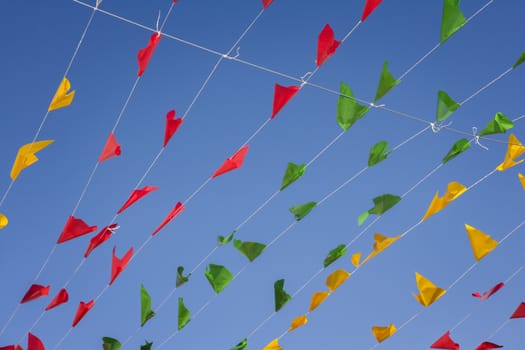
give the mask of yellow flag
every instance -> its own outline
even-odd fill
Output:
[[[10,176],[12,180],[15,180],[23,169],[33,164],[38,161],[38,159],[35,154],[46,147],[50,144],[54,142],[53,140],[45,140],[43,141],[39,141],[32,143],[27,144],[23,146],[19,149],[12,168]]]
[[[522,155],[525,151],[525,147],[521,143],[514,134],[510,134],[508,140],[508,145],[504,160],[496,169],[499,171],[504,171],[510,168],[523,162],[523,160],[515,161],[515,159]]]
[[[498,246],[498,242],[490,237],[491,236],[467,224],[465,224],[466,229],[472,248],[475,258],[478,262],[480,260]]]
[[[342,269],[335,271],[328,276],[325,283],[328,288],[331,293],[335,290],[350,277],[350,273]]]
[[[521,184],[524,190],[525,190],[525,176],[524,176],[520,173],[519,172],[518,176]]]
[[[393,243],[400,238],[400,235],[393,237],[387,237],[381,234],[377,233],[373,235],[375,241],[373,247],[373,251],[366,257],[362,263],[363,264],[377,255],[383,251],[387,248]]]
[[[1,213],[0,214],[0,229],[1,229],[8,225],[8,218],[4,215]]]
[[[360,262],[362,254],[363,253],[357,252],[351,256],[351,262],[355,267],[359,267],[361,263]]]
[[[466,191],[466,187],[461,184],[457,182],[450,182],[447,187],[446,192],[440,198],[437,191],[422,220],[426,220],[429,217],[435,214],[441,210],[461,195]]]
[[[277,338],[273,340],[262,349],[264,350],[283,350],[283,349],[279,344],[279,343]]]
[[[423,276],[416,272],[416,281],[418,290],[420,294],[414,296],[418,302],[422,305],[426,307],[430,305],[436,301],[442,296],[446,293],[446,290],[440,288],[435,285],[429,280]]]
[[[75,95],[75,91],[67,92],[71,89],[71,85],[68,79],[64,77],[57,90],[52,100],[48,109],[48,112],[61,108],[68,106],[71,104]]]
[[[290,328],[289,327],[288,332],[290,332],[304,325],[308,322],[306,315],[302,315],[297,317],[293,320],[292,320]]]
[[[316,309],[330,294],[329,292],[316,292],[314,293],[313,293],[309,310],[310,312]]]
[[[388,338],[392,335],[396,333],[397,330],[393,323],[388,326],[376,326],[372,327],[372,332],[377,341],[380,343]]]

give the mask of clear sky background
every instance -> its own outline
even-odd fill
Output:
[[[194,317],[163,349],[229,349],[251,333],[274,311],[273,282],[284,277],[287,292],[293,294],[319,270],[329,249],[351,242],[374,217],[358,228],[357,215],[372,207],[372,198],[385,193],[403,195],[436,167],[455,141],[485,126],[498,111],[513,119],[523,116],[523,66],[515,69],[464,105],[450,117],[451,127],[466,133],[425,131],[326,200],[251,263],[230,245],[220,248],[205,262],[225,265],[237,278],[217,297],[199,268],[140,331],[140,285],[145,284],[155,309],[174,287],[177,265],[191,272],[215,245],[217,235],[227,235],[278,190],[288,162],[307,163],[342,132],[336,122],[337,95],[307,84],[253,140],[242,168],[212,180],[187,203],[185,211],[154,237],[65,339],[79,302],[95,298],[109,282],[113,246],[120,258],[132,245],[137,251],[177,201],[184,201],[270,117],[275,83],[288,86],[299,82],[229,59],[222,61],[171,141],[142,184],[161,187],[117,217],[120,230],[93,253],[69,283],[70,302],[46,313],[32,330],[51,350],[63,338],[60,349],[100,349],[103,335],[129,341],[124,348],[137,349],[148,339],[157,346],[177,329],[177,297],[181,296]],[[523,264],[524,229],[518,230],[476,266],[435,304],[425,309],[413,299],[416,271],[446,289],[475,262],[463,224],[473,225],[499,240],[525,220],[522,208],[525,196],[517,177],[522,165],[490,176],[365,265],[309,316],[309,323],[280,340],[284,349],[368,349],[377,344],[369,328],[394,323],[397,327],[419,314],[378,349],[424,349],[470,314],[451,334],[464,349],[473,349],[505,322],[523,298],[525,272],[513,275]],[[151,32],[97,11],[68,75],[77,96],[70,107],[51,112],[38,138],[56,142],[38,154],[40,161],[21,173],[0,209],[11,221],[0,233],[0,327],[4,326],[47,257],[77,201],[136,79],[138,50],[147,45]],[[0,14],[3,71],[0,87],[3,108],[0,166],[0,193],[10,185],[9,173],[18,148],[32,140],[93,10],[71,0],[47,2],[6,1]],[[75,214],[91,225],[106,226],[134,188],[162,146],[166,111],[173,109],[182,117],[220,56],[164,36],[126,107],[115,133],[123,154],[100,164]],[[488,4],[484,10],[406,76],[380,103],[432,123],[436,115],[437,90],[444,90],[460,103],[512,66],[525,48],[522,0],[491,1],[471,0],[460,3],[466,18]],[[384,60],[388,59],[390,71],[398,78],[439,42],[442,1],[384,1],[309,81],[338,92],[341,80],[351,86],[357,98],[372,101]],[[303,177],[276,197],[238,231],[238,239],[268,244],[294,221],[289,206],[320,200],[366,166],[370,147],[382,139],[394,147],[429,125],[374,108],[310,165]],[[328,22],[339,40],[359,21],[365,1],[274,1],[239,43],[239,59],[298,78],[314,70],[318,34]],[[436,191],[443,193],[451,180],[470,186],[494,169],[505,157],[507,134],[480,141],[488,150],[475,146],[428,177],[348,248],[350,253],[371,251],[375,231],[391,237],[402,233],[420,220]],[[260,0],[178,1],[162,32],[225,54],[262,9]],[[52,285],[50,296],[22,305],[0,338],[0,346],[26,341],[27,332],[54,295],[73,276],[91,236],[85,236],[58,246],[36,284]],[[250,349],[259,349],[284,332],[294,317],[307,312],[312,292],[325,290],[324,279],[334,269],[354,270],[347,254],[314,279],[248,340]],[[171,6],[170,0],[105,0],[99,8],[152,28]],[[512,350],[522,348],[525,337],[523,320],[512,320],[490,340]],[[482,292],[512,276],[506,287],[485,303],[471,297],[472,291]],[[525,140],[524,118],[512,130],[519,139]]]

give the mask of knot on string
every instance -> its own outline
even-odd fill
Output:
[[[238,47],[236,48],[236,52],[235,56],[229,56],[228,54],[224,54],[221,56],[225,59],[233,60],[238,58],[240,55],[240,47]]]
[[[441,131],[441,129],[448,127],[451,125],[452,125],[452,121],[446,124],[441,123],[443,122],[431,122],[430,125],[434,133],[437,133]]]
[[[486,150],[489,150],[488,147],[487,147],[483,145],[479,142],[480,138],[480,137],[477,133],[477,127],[472,127],[472,131],[474,139],[474,142],[480,147]]]
[[[95,5],[95,10],[97,10],[99,6],[102,2],[104,0],[96,0]]]
[[[116,231],[121,228],[120,227],[118,224],[116,227],[109,227],[106,229],[112,233],[116,233],[114,232]]]
[[[156,30],[157,34],[161,35],[160,34],[159,25],[161,13],[159,8],[156,24]]]
[[[373,102],[370,102],[369,104],[371,108],[381,108],[387,106],[384,104],[380,104],[378,105]]]
[[[306,84],[307,84],[308,79],[310,78],[313,73],[309,71],[310,72],[305,73],[304,75],[300,77],[301,83],[301,87],[302,87]]]

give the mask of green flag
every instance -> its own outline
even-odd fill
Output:
[[[177,271],[176,282],[176,286],[177,288],[188,282],[190,275],[189,273],[187,276],[185,276],[183,275],[184,267],[182,266],[178,266]]]
[[[470,143],[467,139],[463,138],[462,138],[455,143],[443,159],[442,161],[443,163],[444,164],[450,160],[454,158],[465,151],[470,148],[471,144]]]
[[[459,7],[460,0],[444,0],[442,16],[441,32],[440,37],[440,43],[443,44],[447,40],[458,30],[467,22],[464,16]]]
[[[248,346],[247,339],[245,338],[235,346],[229,350],[242,350],[246,348]]]
[[[282,184],[280,190],[281,191],[283,190],[301,177],[302,177],[305,172],[306,168],[305,164],[301,164],[299,165],[289,162],[283,178],[282,180]]]
[[[182,296],[181,298],[180,296],[178,299],[178,329],[179,331],[185,327],[190,321],[191,319],[190,315],[190,311],[185,307]]]
[[[385,194],[380,196],[373,199],[374,207],[363,213],[359,216],[358,221],[359,227],[367,219],[369,215],[373,214],[377,215],[381,215],[387,211],[395,205],[401,200],[401,197],[394,195],[389,194]]]
[[[438,93],[438,98],[436,118],[437,121],[443,121],[449,117],[452,113],[460,107],[460,104],[455,101],[444,91],[439,90]]]
[[[484,136],[493,134],[497,134],[504,133],[508,130],[514,127],[514,123],[509,119],[502,113],[498,112],[495,116],[485,127],[479,134],[479,136]]]
[[[345,255],[347,252],[347,248],[345,244],[341,244],[337,246],[337,247],[330,251],[328,255],[324,260],[323,266],[326,268],[341,257]]]
[[[102,338],[103,342],[103,350],[117,350],[121,349],[121,343],[116,339],[109,337],[104,337]]]
[[[225,237],[220,235],[219,235],[217,239],[218,241],[219,246],[222,246],[227,244],[231,242],[235,233],[236,233],[236,230],[233,230],[230,234]]]
[[[357,102],[354,98],[353,92],[349,86],[342,82],[340,84],[340,95],[337,102],[337,113],[336,111],[337,122],[343,131],[347,131],[351,126],[365,115],[368,111],[369,107],[361,105]]]
[[[276,312],[280,310],[286,303],[290,301],[292,297],[284,290],[284,279],[279,279],[281,280],[277,280],[274,284],[275,306],[275,310]]]
[[[152,348],[153,343],[151,342],[145,341],[147,342],[143,345],[141,345],[140,350],[151,350]]]
[[[233,280],[233,276],[227,268],[221,265],[209,264],[206,269],[205,275],[212,287],[214,291],[218,294]]]
[[[380,77],[379,83],[375,95],[374,102],[376,102],[389,92],[393,88],[401,82],[395,79],[388,69],[388,61],[385,60]]]
[[[513,66],[512,68],[516,68],[524,62],[525,62],[525,51],[523,52],[522,53],[519,58]]]
[[[301,205],[293,206],[289,208],[290,212],[294,215],[296,220],[299,221],[309,214],[317,204],[317,203],[312,201]]]
[[[371,167],[381,162],[387,158],[393,150],[387,150],[389,144],[385,141],[381,141],[377,143],[370,149],[370,152],[368,162],[368,166]]]
[[[141,327],[143,327],[146,323],[149,320],[155,316],[155,312],[151,309],[151,298],[144,286],[145,285],[141,285],[141,293],[140,291],[141,299]]]
[[[235,239],[237,240],[234,240],[234,247],[246,257],[251,262],[254,260],[265,250],[266,246],[267,245],[255,242],[243,242],[239,240]]]

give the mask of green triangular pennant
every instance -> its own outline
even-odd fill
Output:
[[[284,279],[279,279],[281,280],[277,280],[274,284],[275,306],[275,310],[276,312],[280,310],[286,303],[290,301],[292,297],[284,290]]]
[[[140,291],[141,299],[141,327],[143,327],[146,323],[149,320],[155,316],[155,312],[151,309],[151,298],[144,286],[145,285],[141,285],[141,293]]]
[[[323,266],[326,268],[327,267],[334,262],[347,253],[347,249],[345,244],[341,244],[337,246],[337,247],[330,251],[328,255],[324,260]]]
[[[470,143],[467,139],[463,138],[462,138],[455,143],[444,158],[442,159],[443,164],[454,158],[465,151],[470,148],[471,144]]]
[[[103,350],[117,350],[121,349],[121,343],[116,339],[109,337],[104,337],[102,338],[103,342]]]
[[[442,16],[441,32],[440,37],[440,44],[444,43],[448,39],[467,22],[464,16],[459,7],[460,0],[444,0]]]
[[[286,170],[282,180],[282,184],[280,190],[281,191],[283,190],[301,177],[302,177],[305,172],[306,168],[305,164],[301,164],[299,165],[289,162]]]
[[[141,345],[140,350],[151,350],[152,348],[153,343],[151,342],[145,341],[147,342],[143,345]]]
[[[214,291],[218,294],[233,280],[233,276],[228,269],[221,265],[209,264],[206,269],[205,275],[212,287]]]
[[[186,276],[183,275],[184,267],[182,266],[178,266],[177,271],[176,282],[176,286],[177,288],[188,282],[189,278],[191,274],[189,274]]]
[[[248,346],[247,339],[245,338],[235,346],[229,350],[242,350],[246,348]]]
[[[254,260],[265,250],[266,246],[265,244],[254,242],[243,242],[239,240],[234,240],[234,247],[244,255],[251,262]]]
[[[387,150],[389,144],[385,141],[381,141],[377,143],[370,149],[370,152],[368,162],[368,166],[371,167],[381,162],[387,158],[393,150]]]
[[[460,107],[460,104],[455,101],[444,91],[439,90],[438,95],[438,99],[437,108],[436,121],[442,121],[446,119],[456,110]]]
[[[301,205],[293,206],[289,208],[290,212],[294,215],[296,220],[299,221],[309,214],[317,204],[317,203],[312,201]]]
[[[178,329],[179,331],[185,327],[187,323],[189,323],[191,319],[190,316],[190,311],[185,307],[182,296],[181,298],[180,296],[178,299]]]
[[[376,102],[389,92],[393,88],[401,82],[395,79],[393,75],[389,72],[388,67],[388,61],[385,60],[382,70],[377,90],[374,98],[374,102]]]
[[[236,230],[233,230],[230,234],[224,237],[224,236],[219,235],[217,239],[218,243],[220,246],[225,245],[231,242],[235,233],[236,233]]]
[[[486,126],[479,134],[479,136],[484,136],[493,134],[497,134],[504,133],[508,130],[514,127],[514,123],[509,119],[502,113],[498,112],[493,119]]]
[[[354,98],[353,92],[349,86],[342,82],[340,84],[340,95],[338,99],[337,106],[337,111],[336,116],[338,125],[346,132],[351,126],[365,115],[368,111],[369,107],[361,105],[357,102]]]
[[[519,58],[513,66],[512,68],[516,68],[524,62],[525,62],[525,51],[523,52],[522,53]]]
[[[369,215],[373,214],[377,215],[381,215],[390,209],[400,201],[401,197],[394,195],[389,194],[385,194],[380,196],[373,199],[374,207],[370,209],[366,212],[361,214],[358,218],[358,225],[360,225],[367,219]]]

